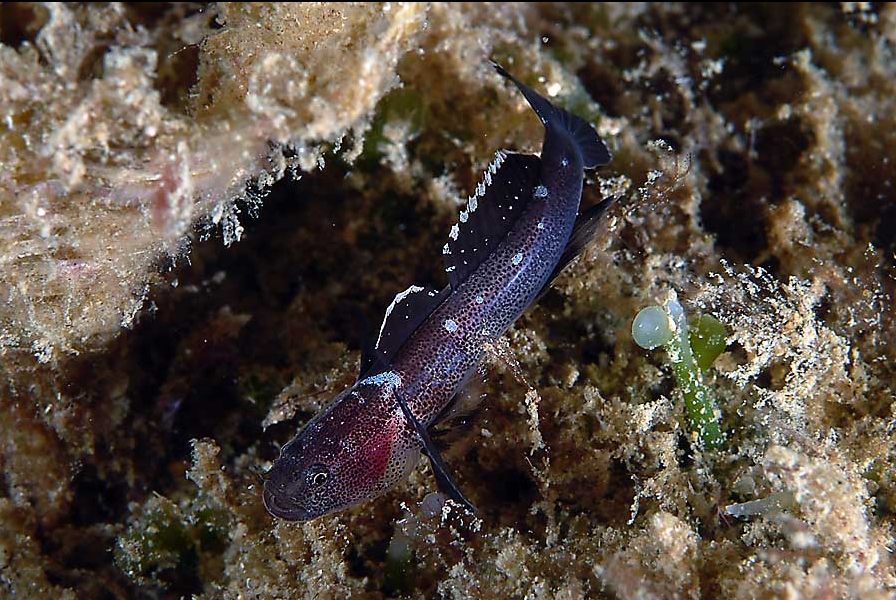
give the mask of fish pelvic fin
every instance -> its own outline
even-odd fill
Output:
[[[404,416],[417,434],[423,446],[424,451],[429,458],[436,481],[440,490],[453,500],[463,506],[473,514],[477,513],[476,508],[462,493],[450,474],[439,452],[425,427],[414,417],[400,392],[395,388],[395,395]]]

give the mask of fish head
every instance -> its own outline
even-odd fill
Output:
[[[337,399],[329,409],[309,423],[301,433],[281,450],[281,454],[268,473],[264,486],[263,499],[267,509],[273,516],[292,521],[306,521],[334,512],[380,495],[406,476],[419,460],[419,447],[407,442],[410,436],[398,410],[376,389],[352,389],[345,398]]]

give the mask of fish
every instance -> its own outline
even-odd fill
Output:
[[[446,495],[473,513],[476,509],[454,482],[429,430],[449,416],[459,394],[473,376],[488,350],[595,236],[602,218],[616,198],[607,198],[579,214],[585,170],[609,164],[613,155],[594,128],[582,118],[559,107],[518,80],[496,63],[492,63],[497,73],[514,84],[545,127],[540,156],[499,149],[441,249],[449,284],[442,289],[413,285],[398,294],[387,308],[375,342],[361,354],[361,375],[285,445],[265,477],[262,500],[271,516],[290,521],[308,521],[378,497],[405,479],[424,454],[429,458],[437,485]]]

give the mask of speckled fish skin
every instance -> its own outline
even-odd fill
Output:
[[[488,255],[477,260],[478,265],[459,276],[452,265],[447,268],[451,285],[435,297],[439,302],[402,342],[386,363],[374,364],[352,387],[341,394],[285,447],[269,473],[264,486],[264,502],[272,516],[303,522],[378,496],[403,480],[419,461],[422,440],[401,411],[396,394],[400,394],[415,418],[426,427],[437,421],[482,360],[488,344],[498,339],[538,296],[555,273],[576,223],[585,169],[608,163],[611,156],[596,132],[586,122],[555,107],[495,65],[498,72],[515,83],[546,126],[541,157],[499,152],[458,225],[469,222],[479,203],[489,199],[488,186],[501,190],[521,187],[526,193],[504,198],[497,224],[511,216],[512,226],[500,232],[500,241],[481,239],[490,244]],[[462,252],[477,253],[479,247],[449,246],[459,235],[456,226],[443,253]],[[397,297],[386,313],[385,330],[393,308],[422,288],[412,288]],[[449,255],[446,261],[462,270],[465,263]],[[520,175],[526,184],[510,180]]]

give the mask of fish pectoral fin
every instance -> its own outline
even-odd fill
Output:
[[[448,472],[447,468],[429,434],[426,428],[414,417],[401,394],[396,390],[396,397],[403,414],[421,440],[424,451],[429,458],[436,481],[439,489],[453,500],[460,504],[473,514],[477,513],[476,509],[465,497]]]
[[[476,412],[485,396],[482,391],[484,384],[484,370],[473,369],[458,386],[458,390],[452,398],[434,419],[430,427],[430,434],[434,433],[433,426],[442,424],[446,422],[464,419]]]

